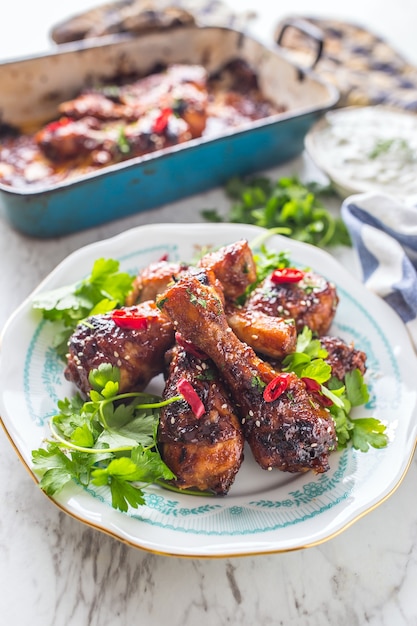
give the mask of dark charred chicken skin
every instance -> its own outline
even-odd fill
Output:
[[[278,398],[265,399],[264,388],[277,379],[278,372],[259,358],[251,347],[241,342],[233,332],[227,321],[222,303],[209,272],[203,269],[199,274],[185,273],[157,299],[157,303],[163,312],[168,315],[181,335],[208,355],[217,366],[230,391],[240,416],[246,438],[257,462],[264,469],[276,468],[284,471],[297,472],[313,469],[317,474],[329,469],[328,455],[336,446],[336,437],[334,423],[330,415],[307,389],[303,381],[293,374],[286,374],[286,389]]]
[[[325,359],[332,369],[332,375],[343,381],[347,373],[358,369],[363,376],[366,371],[366,362],[367,356],[363,351],[356,349],[352,344],[348,344],[340,338],[331,336],[324,336],[320,338],[321,346],[329,353]]]
[[[298,282],[274,282],[272,275],[266,278],[261,285],[257,287],[249,297],[245,305],[246,309],[261,311],[271,316],[276,316],[295,320],[296,328],[299,333],[306,325],[315,333],[320,336],[327,333],[335,316],[338,301],[338,297],[335,286],[323,277],[310,271],[306,271]]]
[[[138,328],[132,328],[120,326],[112,313],[92,316],[79,325],[70,338],[65,378],[73,383],[87,396],[91,388],[88,378],[90,371],[97,368],[104,362],[120,368],[120,385],[119,389],[121,393],[133,390],[139,391],[144,389],[153,377],[163,372],[165,352],[174,344],[174,329],[170,320],[156,306],[154,302],[146,302],[134,307],[121,309],[122,314],[132,314],[142,322]]]
[[[207,359],[202,360],[177,345],[168,353],[169,365],[163,397],[168,398],[178,395],[178,384],[184,380],[190,383],[194,391],[202,401],[205,411],[203,415],[196,416],[188,403],[184,401],[171,403],[162,409],[159,423],[158,440],[162,458],[176,476],[175,485],[181,489],[194,488],[203,491],[210,491],[220,495],[227,494],[241,465],[243,458],[244,436],[235,410],[212,362]]]

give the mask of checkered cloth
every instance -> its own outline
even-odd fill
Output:
[[[342,217],[349,231],[360,261],[365,285],[386,301],[398,314],[406,325],[415,348],[417,351],[417,208],[404,205],[398,200],[387,195],[372,193],[363,193],[348,197],[342,204]]]

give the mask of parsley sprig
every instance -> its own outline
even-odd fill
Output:
[[[305,326],[303,330],[298,336],[296,350],[293,354],[286,356],[283,362],[283,371],[292,371],[300,377],[314,378],[321,386],[321,392],[334,403],[328,408],[334,420],[338,442],[338,448],[343,449],[350,441],[354,448],[366,453],[370,447],[379,448],[387,447],[388,439],[386,432],[386,426],[374,417],[358,418],[352,418],[351,413],[352,408],[365,405],[369,400],[369,391],[362,374],[358,369],[346,373],[344,382],[331,375],[331,366],[325,360],[329,353],[322,347],[319,339],[313,338],[312,330]]]
[[[107,486],[110,490],[113,507],[126,512],[129,506],[136,508],[145,502],[143,487],[149,484],[173,479],[174,475],[162,460],[157,447],[156,438],[160,407],[184,399],[181,395],[165,400],[143,392],[119,393],[120,370],[108,364],[102,364],[98,369],[90,372],[89,380],[93,387],[89,400],[84,401],[79,394],[58,402],[59,412],[51,420],[51,438],[46,441],[47,445],[31,452],[35,470],[40,477],[40,486],[47,494],[52,496],[62,490],[72,479],[86,487],[90,485]]]
[[[132,290],[133,277],[127,273],[119,271],[119,260],[99,258],[93,265],[91,273],[82,281],[37,295],[33,300],[33,308],[41,311],[43,318],[58,323],[53,346],[62,357],[66,353],[68,339],[79,322],[90,315],[106,313],[123,304],[127,295]]]
[[[234,223],[253,224],[267,229],[280,228],[282,235],[320,247],[329,247],[337,245],[351,246],[350,236],[343,221],[340,217],[334,217],[325,207],[320,198],[332,193],[332,189],[313,182],[302,183],[298,177],[283,177],[276,180],[263,176],[245,179],[238,177],[232,179],[225,185],[225,193],[232,200],[232,205],[225,221],[216,209],[210,209],[202,211],[202,216],[208,221],[215,222],[228,221]]]

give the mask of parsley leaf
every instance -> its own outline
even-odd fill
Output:
[[[321,247],[340,245],[351,246],[351,241],[348,231],[341,217],[334,217],[325,207],[319,198],[332,193],[331,187],[325,187],[313,182],[309,183],[302,183],[298,177],[284,177],[274,181],[267,177],[260,176],[246,179],[238,177],[232,179],[225,185],[225,193],[233,202],[226,220],[233,223],[241,223],[254,224],[268,229],[275,228],[281,228],[283,234],[295,239]],[[202,216],[208,221],[224,221],[216,210],[209,209],[202,212]]]
[[[90,455],[80,454],[73,458],[65,454],[56,443],[48,443],[47,449],[40,449],[33,451],[32,456],[35,470],[41,475],[40,486],[48,495],[52,496],[62,490],[64,486],[72,480],[76,480],[82,484],[88,484],[92,461]]]
[[[160,405],[183,399],[180,395],[164,401],[158,397],[143,392],[118,394],[120,370],[107,364],[102,364],[98,369],[91,372],[90,379],[95,386],[86,402],[77,394],[71,399],[58,401],[59,412],[51,419],[52,438],[46,442],[46,446],[32,451],[32,458],[35,470],[40,477],[40,486],[49,495],[54,496],[72,479],[86,486],[92,484],[109,487],[113,506],[124,512],[129,506],[136,507],[145,502],[142,486],[133,483],[151,483],[174,478],[173,474],[163,461],[159,453],[156,439]]]
[[[363,379],[362,373],[357,369],[350,372],[348,372],[345,377],[346,393],[348,399],[352,406],[359,406],[365,404],[369,401],[369,394],[368,389]]]
[[[101,259],[95,261],[90,275],[78,283],[42,293],[33,298],[33,308],[41,311],[43,318],[55,323],[59,322],[61,326],[57,331],[53,347],[63,356],[66,352],[68,339],[79,322],[90,315],[108,312],[123,304],[127,295],[132,290],[133,277],[126,273],[119,271],[119,261],[112,259]]]
[[[313,379],[321,385],[321,393],[333,402],[329,409],[334,421],[339,449],[344,448],[350,442],[354,448],[366,452],[370,447],[379,448],[385,447],[388,443],[388,438],[386,434],[386,426],[373,417],[365,418],[354,418],[350,416],[352,408],[364,405],[369,401],[369,390],[359,369],[347,372],[343,381],[339,380],[331,375],[331,367],[325,360],[328,354],[322,347],[319,339],[314,338],[310,329],[305,327],[297,338],[296,351],[283,359],[283,370],[295,372],[300,378],[304,377]]]
[[[370,446],[377,448],[382,448],[386,446],[388,442],[388,438],[385,432],[386,428],[380,421],[373,418],[358,418],[353,420],[352,439],[352,444],[355,449],[359,449],[363,452],[367,452]]]
[[[304,327],[303,331],[298,334],[296,348],[295,352],[285,357],[283,361],[283,371],[291,371],[297,374],[300,378],[304,377],[311,378],[322,384],[328,381],[331,376],[331,367],[324,359],[327,355],[327,351],[322,348],[319,340],[313,338],[312,332],[308,327]]]

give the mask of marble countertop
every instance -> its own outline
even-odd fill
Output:
[[[0,624],[43,626],[126,626],[130,624],[193,626],[237,624],[241,625],[328,626],[340,625],[401,626],[417,625],[417,457],[413,459],[404,480],[390,497],[339,535],[320,545],[303,550],[269,555],[232,558],[200,559],[159,556],[130,547],[73,519],[58,508],[38,489],[18,458],[4,431],[0,428]],[[30,239],[13,230],[0,213],[0,245],[1,255],[0,290],[0,328],[14,310],[61,260],[79,247],[117,234],[128,228],[149,223],[178,222],[202,222],[200,210],[217,205],[221,210],[229,205],[219,188],[193,198],[66,237],[49,240]],[[415,6],[404,1],[396,3],[391,23],[396,41],[403,44],[404,52],[417,61],[417,47],[408,35],[408,25],[396,15]],[[351,2],[343,17],[358,15],[382,32],[391,33],[387,15],[373,17],[370,1]],[[38,16],[44,38],[33,36],[32,51],[41,49],[46,38],[46,23],[53,23],[67,14],[61,6],[59,16],[51,3],[42,0],[36,6],[51,7],[52,14]],[[275,176],[296,172],[306,178],[317,173],[305,154],[296,160],[272,172]],[[15,49],[26,52],[27,40],[19,30],[8,48],[3,40],[0,47],[0,58],[16,56]],[[346,250],[337,254],[354,274],[359,271],[353,251]],[[7,21],[11,28],[25,2],[15,1],[11,13],[0,26],[4,32]],[[310,13],[307,2],[294,2],[291,12]],[[318,2],[320,14],[336,15],[329,2]],[[268,16],[266,3],[258,2],[264,23]],[[79,10],[82,3],[73,2],[73,10]],[[251,3],[241,2],[239,6],[245,9]],[[274,23],[282,16],[275,12]]]

